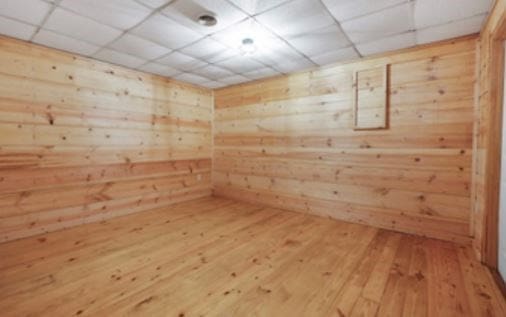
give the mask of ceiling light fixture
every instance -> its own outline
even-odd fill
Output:
[[[242,41],[242,46],[241,44],[240,50],[243,55],[248,55],[252,54],[256,51],[256,47],[252,38],[244,38]]]
[[[199,16],[197,20],[199,24],[209,27],[214,26],[217,24],[217,20],[215,15],[212,13],[208,12]]]

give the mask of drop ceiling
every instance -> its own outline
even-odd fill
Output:
[[[0,33],[9,36],[143,71],[158,74],[205,87],[216,88],[319,66],[479,32],[493,4],[493,0],[171,0],[1,0],[0,5]],[[214,12],[219,22],[213,27],[201,26],[195,19],[204,12]],[[242,55],[240,48],[242,39],[254,38],[256,50],[252,55]]]

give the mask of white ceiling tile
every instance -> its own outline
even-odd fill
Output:
[[[150,8],[154,9],[162,7],[164,5],[165,5],[174,0],[138,0],[136,1]]]
[[[250,57],[263,63],[267,65],[273,65],[284,62],[300,60],[303,56],[283,41],[276,38],[271,41],[266,45],[260,45],[254,53]]]
[[[0,15],[11,18],[15,19],[35,25],[39,25],[50,10],[51,8],[51,4],[38,0],[0,0]]]
[[[414,31],[399,34],[385,38],[378,39],[378,40],[366,43],[360,44],[356,46],[360,53],[365,56],[380,53],[391,51],[395,50],[414,46],[416,43],[416,36]]]
[[[140,4],[132,0],[78,0],[63,0],[60,4],[60,6],[79,14],[95,20],[101,23],[115,27],[124,30],[128,29],[139,23],[150,14],[151,10]]]
[[[202,83],[199,85],[206,87],[206,88],[215,89],[224,87],[228,84],[221,83],[217,81],[210,81]]]
[[[380,11],[387,8],[403,3],[410,1],[411,0],[342,0],[323,0],[324,3],[329,10],[332,14],[339,22],[343,22],[347,20]]]
[[[240,54],[239,50],[230,48],[215,54],[212,56],[206,57],[206,61],[210,63],[216,63],[234,57],[241,55]]]
[[[172,49],[176,49],[196,41],[203,36],[202,35],[162,15],[156,14],[151,17],[130,32]]]
[[[263,78],[276,76],[281,74],[280,73],[273,69],[269,67],[264,67],[266,68],[263,68],[244,73],[243,75],[251,79],[258,79]]]
[[[333,63],[350,60],[356,59],[360,57],[359,55],[353,47],[348,47],[332,51],[327,52],[314,56],[310,56],[311,60],[312,60],[316,63],[321,66],[326,65]]]
[[[250,15],[255,15],[261,13],[281,4],[292,0],[230,0],[235,4]]]
[[[171,50],[167,48],[154,43],[150,41],[146,40],[134,35],[129,34],[125,34],[109,46],[115,50],[148,60],[151,60],[162,56],[168,54]]]
[[[1,0],[0,5],[0,34],[28,40],[34,35],[33,41],[39,44],[99,59],[167,77],[179,76],[182,80],[213,88],[305,69],[315,66],[358,58],[357,52],[350,45],[348,38],[355,44],[361,55],[369,55],[474,33],[480,30],[494,0],[203,0],[62,0],[39,32],[35,34],[37,24],[41,23],[51,10],[51,0]],[[199,25],[195,20],[201,13],[214,12],[218,19],[218,25],[210,28]],[[239,54],[243,38],[253,38],[256,51],[250,55]],[[162,14],[155,14],[123,36],[121,31],[133,27],[147,17],[156,8],[161,8]],[[335,23],[334,18],[340,22],[342,29]],[[257,16],[250,19],[246,13]],[[110,47],[100,49],[104,44]],[[156,62],[146,63],[157,58]]]
[[[280,72],[285,73],[289,73],[298,71],[310,68],[315,66],[315,64],[308,60],[304,58],[301,58],[301,59],[293,61],[288,61],[274,65],[273,67]]]
[[[156,62],[162,64],[181,70],[186,71],[201,67],[206,65],[206,63],[202,61],[186,55],[179,52],[174,52],[162,58],[157,60]]]
[[[242,73],[265,67],[262,64],[247,57],[243,56],[237,56],[230,59],[225,60],[217,63],[217,65],[221,66],[230,70],[236,73]]]
[[[475,15],[479,15],[488,12],[491,8],[494,2],[493,0],[417,0],[415,4],[415,25],[417,29],[446,23],[453,21],[471,17]]]
[[[36,30],[36,27],[31,25],[0,16],[0,34],[6,35],[12,37],[24,40],[29,40]]]
[[[233,75],[233,76],[222,78],[218,81],[227,85],[231,85],[245,82],[250,81],[250,79],[246,77],[239,75]]]
[[[342,23],[341,26],[353,43],[360,43],[373,41],[379,38],[414,30],[413,13],[413,5],[411,2],[403,4],[365,16]]]
[[[207,60],[218,55],[227,49],[227,47],[217,41],[207,37],[182,49],[180,51],[186,54],[203,60]]]
[[[189,73],[183,73],[173,77],[177,80],[178,80],[194,84],[199,85],[200,85],[209,81],[209,79],[195,74]]]
[[[322,4],[321,0],[294,0],[259,15],[256,18],[259,22],[267,27],[274,32],[282,36],[291,36],[317,29],[333,24],[335,21]]]
[[[329,51],[333,51],[350,45],[351,44],[339,26],[334,24],[324,28],[295,35],[286,38],[288,42],[292,45],[299,51],[309,56],[321,54]]]
[[[461,20],[454,22],[436,26],[425,28],[417,31],[417,44],[423,44],[442,40],[471,34],[479,32],[484,22],[487,17],[487,14],[481,14],[483,15],[476,16],[466,19]]]
[[[92,44],[81,41],[50,31],[41,29],[36,35],[33,40],[33,42],[47,46],[62,50],[87,56],[91,55],[98,51],[100,47]]]
[[[102,49],[94,55],[94,58],[107,62],[124,66],[131,68],[137,68],[146,62],[146,61],[136,57],[128,55],[123,53],[108,49]]]
[[[187,0],[185,1],[175,1],[162,10],[163,14],[167,15],[182,24],[203,34],[210,34],[223,29],[244,19],[248,16],[227,1],[228,0]],[[209,12],[213,13],[217,16],[217,25],[209,27],[201,25],[196,21],[200,15]]]
[[[208,65],[203,67],[192,70],[192,73],[206,77],[211,79],[216,80],[223,77],[228,77],[234,75],[233,73],[221,67],[213,65]]]
[[[83,40],[98,45],[104,45],[116,38],[121,34],[121,31],[94,21],[63,9],[56,8],[50,16],[46,23],[44,24],[44,28],[63,34],[67,35],[73,38]]]
[[[152,73],[167,77],[172,77],[182,72],[178,70],[169,66],[164,65],[152,62],[144,65],[139,68],[139,70],[150,73]]]

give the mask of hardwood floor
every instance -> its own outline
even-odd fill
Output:
[[[215,198],[207,198],[161,209],[145,212],[16,241],[0,244],[0,311],[2,316],[123,316],[128,315],[151,316],[435,316],[506,316],[506,303],[487,269],[475,260],[470,247],[353,224]]]

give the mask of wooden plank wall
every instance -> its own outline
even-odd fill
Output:
[[[454,241],[470,242],[471,179],[475,93],[477,36],[472,36],[456,40],[380,56],[362,61],[322,68],[311,71],[229,87],[215,91],[215,107],[213,188],[216,195],[285,208],[360,223]],[[352,79],[354,71],[381,66],[390,63],[389,128],[385,130],[367,131],[352,131]]]
[[[204,196],[211,195],[211,163],[213,95],[211,91],[155,76],[133,71],[1,36],[0,46],[0,242],[127,214]]]
[[[481,33],[479,54],[480,58],[479,103],[476,110],[476,148],[474,157],[473,198],[472,219],[474,240],[473,245],[478,258],[493,268],[497,268],[498,232],[498,220],[501,143],[502,97],[503,84],[502,80],[504,67],[503,62],[503,42],[506,37],[506,0],[497,0],[493,9]]]

